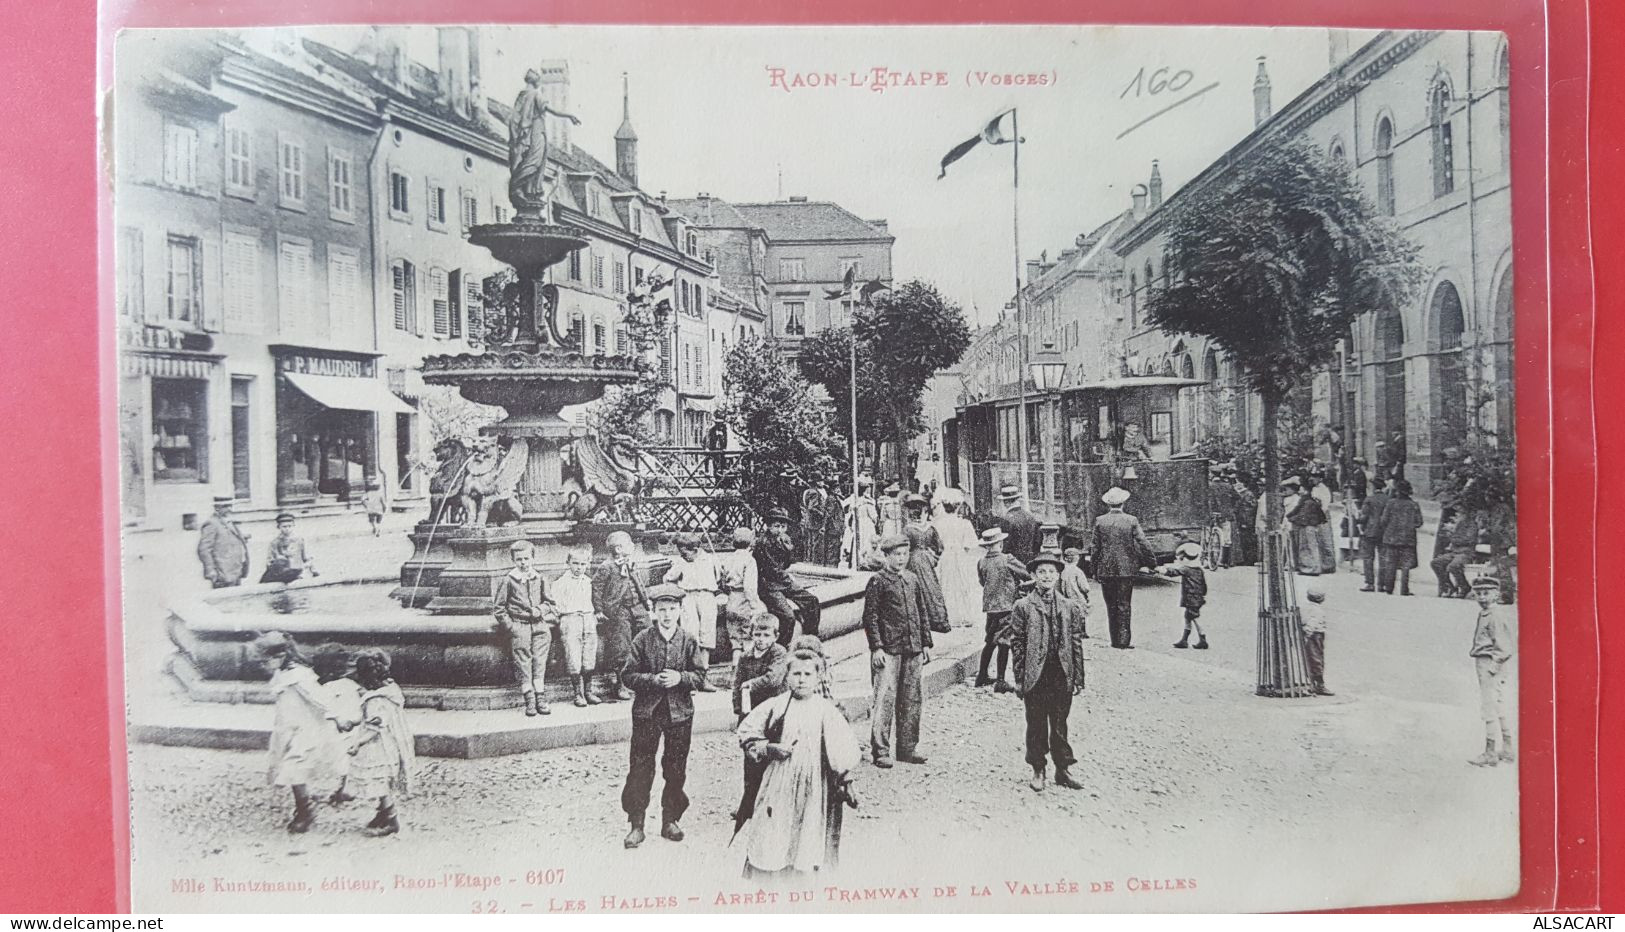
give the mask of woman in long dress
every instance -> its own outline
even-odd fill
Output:
[[[945,546],[936,529],[927,519],[928,502],[924,497],[916,494],[908,497],[905,504],[907,517],[902,529],[911,546],[908,569],[914,572],[920,581],[928,626],[934,632],[945,633],[951,630],[950,618],[938,570],[938,564]]]
[[[943,496],[941,502],[942,513],[932,519],[944,549],[938,564],[938,576],[943,596],[951,618],[957,617],[960,626],[970,626],[980,617],[981,589],[978,579],[977,566],[981,556],[980,541],[971,522],[958,513],[963,500]]]
[[[740,815],[743,824],[732,843],[743,858],[743,877],[757,879],[802,877],[832,870],[837,865],[844,804],[858,805],[849,781],[860,760],[859,746],[846,719],[834,702],[821,695],[818,656],[802,649],[791,658],[788,671],[789,692],[764,702],[749,713],[736,730],[741,746],[750,758],[768,761],[757,794],[742,805]]]

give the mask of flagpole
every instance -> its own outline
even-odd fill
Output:
[[[1028,497],[1028,454],[1027,437],[1032,427],[1027,422],[1027,405],[1026,376],[1029,368],[1027,340],[1025,330],[1025,318],[1022,297],[1021,266],[1022,261],[1019,231],[1019,147],[1021,142],[1017,110],[1012,107],[1011,114],[1012,120],[1013,186],[1012,201],[1015,278],[1015,309],[1017,320],[1021,362],[1018,373],[1019,397],[1019,408],[1017,422],[1017,438],[1020,456],[1019,491],[1023,498]]]
[[[860,551],[861,527],[860,492],[858,486],[859,469],[858,462],[858,439],[856,407],[857,397],[856,387],[857,375],[856,337],[855,322],[856,302],[853,302],[853,309],[849,321],[849,358],[850,368],[849,391],[849,412],[850,416],[852,501],[851,510],[852,532],[852,568],[857,570],[862,558]]]

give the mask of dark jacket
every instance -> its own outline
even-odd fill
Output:
[[[1324,510],[1311,492],[1306,491],[1299,496],[1296,505],[1286,517],[1289,522],[1295,527],[1311,527],[1326,524],[1327,520]]]
[[[613,559],[600,563],[594,570],[592,578],[592,589],[594,609],[602,621],[625,622],[635,631],[648,626],[650,619],[645,590],[637,576],[640,570],[634,566],[629,575],[623,575]]]
[[[1372,537],[1374,541],[1380,543],[1376,538],[1381,525],[1383,512],[1390,500],[1388,494],[1380,490],[1371,493],[1362,505],[1360,516],[1361,535]]]
[[[1072,688],[1084,686],[1085,677],[1083,637],[1085,629],[1085,609],[1080,603],[1054,595],[1047,599],[1035,591],[1017,602],[1010,619],[1016,687],[1019,694],[1025,695],[1037,686],[1051,647],[1051,625],[1056,621],[1055,612],[1060,614],[1060,624],[1065,636],[1062,642],[1054,646],[1067,683]]]
[[[747,648],[737,652],[733,691],[734,710],[737,715],[744,715],[765,700],[785,692],[787,688],[786,682],[788,654],[784,646],[776,642],[771,644],[766,654],[756,656]]]
[[[1096,578],[1132,577],[1136,575],[1139,567],[1154,567],[1158,562],[1137,518],[1124,512],[1110,511],[1096,519],[1093,531],[1093,558]]]
[[[1383,546],[1415,548],[1417,540],[1416,535],[1424,523],[1419,505],[1413,499],[1397,497],[1388,502],[1382,512],[1379,541]]]
[[[760,590],[767,591],[792,589],[796,587],[789,573],[789,567],[795,560],[793,549],[785,546],[770,534],[763,534],[754,547],[754,553],[758,567],[758,580]]]
[[[1177,577],[1181,580],[1181,607],[1190,610],[1200,610],[1205,604],[1207,585],[1203,569],[1198,565],[1178,565],[1162,568],[1164,576]]]
[[[657,626],[652,625],[634,636],[621,677],[623,684],[635,692],[632,714],[635,719],[657,718],[672,722],[686,721],[693,718],[692,691],[699,687],[706,671],[700,662],[700,649],[697,641],[680,627],[674,628],[670,641],[662,637]],[[654,675],[671,669],[681,675],[681,683],[669,689],[662,688],[654,682]]]
[[[983,595],[982,609],[986,613],[1010,612],[1018,598],[1019,583],[1031,580],[1031,573],[1012,553],[986,553],[978,563],[978,576]]]
[[[1025,565],[1037,556],[1040,539],[1039,521],[1029,512],[1019,505],[1005,512],[998,520],[999,525],[1009,536],[1005,545],[1006,551],[1015,556]]]
[[[501,579],[493,601],[493,613],[498,623],[505,625],[514,624],[533,624],[543,621],[546,616],[552,613],[552,606],[546,595],[546,582],[538,572],[528,583],[517,579],[510,573]]]
[[[1459,515],[1447,535],[1440,535],[1446,542],[1446,547],[1450,552],[1471,554],[1476,552],[1480,533],[1478,521],[1470,515]]]
[[[866,587],[862,623],[866,633],[870,650],[879,650],[896,655],[914,655],[933,645],[919,580],[913,572],[906,569],[899,571],[886,567],[874,573]]]

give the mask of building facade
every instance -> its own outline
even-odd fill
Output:
[[[895,241],[885,220],[864,220],[835,203],[811,201],[803,196],[768,203],[731,203],[703,192],[695,198],[671,202],[695,222],[705,246],[715,257],[723,286],[739,297],[753,296],[765,313],[766,330],[787,357],[794,359],[804,338],[821,330],[846,325],[852,313],[853,297],[830,299],[826,294],[842,285],[849,269],[858,283],[876,280],[892,284],[892,247]]]
[[[1144,320],[1148,300],[1168,283],[1163,240],[1170,208],[1192,191],[1222,178],[1259,146],[1278,139],[1307,139],[1355,172],[1372,203],[1418,245],[1426,281],[1410,306],[1361,315],[1339,349],[1339,363],[1318,375],[1288,403],[1320,437],[1342,432],[1346,453],[1374,460],[1379,440],[1400,453],[1408,477],[1425,493],[1442,477],[1450,451],[1473,436],[1512,437],[1513,418],[1508,55],[1504,37],[1492,33],[1384,32],[1353,52],[1335,29],[1330,35],[1327,75],[1277,111],[1272,105],[1267,63],[1260,59],[1253,88],[1255,129],[1165,200],[1158,163],[1131,190],[1131,209],[1104,225],[1089,279],[1078,277],[1076,254],[1029,262],[1021,302],[1031,349],[1048,340],[1064,350],[1069,381],[1116,376],[1168,376],[1201,381],[1169,392],[1165,410],[1149,412],[1148,440],[1156,456],[1192,456],[1208,437],[1259,438],[1262,402],[1242,386],[1238,368],[1204,338],[1164,333]],[[979,338],[963,366],[967,401],[1016,396],[1021,355],[1011,314]],[[1084,338],[1075,346],[1066,331],[1076,321]],[[1043,434],[1043,411],[1031,418]]]
[[[379,372],[373,318],[371,193],[364,166],[378,123],[369,103],[295,66],[290,48],[272,42],[250,44],[227,34],[199,33],[180,37],[143,37],[120,44],[122,85],[115,134],[115,276],[121,345],[120,432],[124,456],[123,508],[125,521],[165,527],[208,512],[212,494],[232,494],[247,511],[346,502],[376,474],[379,455],[377,421],[399,407]]]

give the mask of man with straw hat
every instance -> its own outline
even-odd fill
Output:
[[[1003,529],[995,527],[982,532],[980,543],[985,552],[978,565],[977,572],[982,591],[982,606],[986,619],[984,647],[981,653],[979,671],[975,685],[981,687],[996,683],[989,676],[989,662],[997,651],[997,681],[995,687],[997,693],[1015,692],[1015,688],[1005,680],[1011,640],[1007,622],[1016,602],[1020,584],[1032,578],[1025,565],[1013,555],[1003,552],[1008,535]]]
[[[1132,600],[1134,579],[1142,567],[1148,569],[1156,565],[1157,561],[1138,519],[1123,510],[1131,495],[1126,489],[1114,486],[1101,496],[1109,511],[1096,519],[1093,530],[1093,550],[1096,576],[1100,580],[1108,612],[1111,646],[1118,649],[1132,649]]]
[[[230,518],[234,498],[230,495],[214,495],[213,500],[213,514],[201,525],[197,553],[205,576],[214,588],[224,588],[239,585],[248,573],[248,555],[247,540],[250,535]]]

